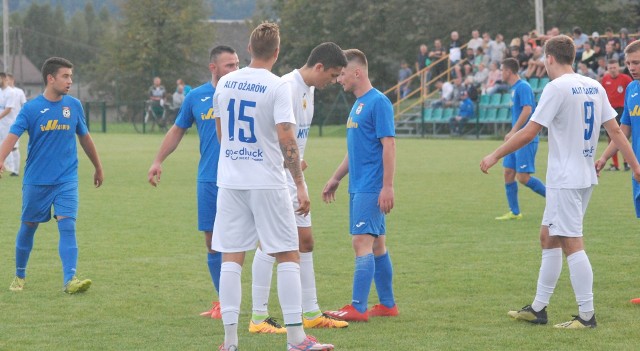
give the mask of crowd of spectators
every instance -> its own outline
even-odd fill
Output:
[[[473,99],[481,94],[503,93],[509,91],[509,86],[502,81],[500,65],[505,58],[512,57],[517,59],[520,64],[519,74],[523,79],[542,78],[546,76],[544,65],[543,44],[548,38],[561,34],[559,28],[553,27],[544,34],[539,34],[534,30],[505,42],[504,37],[500,32],[493,35],[487,31],[480,35],[480,30],[472,30],[470,39],[465,42],[456,31],[451,32],[449,40],[445,43],[439,38],[435,39],[431,48],[425,43],[420,45],[415,64],[416,72],[428,66],[425,80],[427,92],[437,89],[441,94],[432,102],[432,106],[459,106],[463,95],[454,91],[466,91],[465,98]],[[596,79],[600,81],[607,72],[607,63],[615,59],[624,67],[624,49],[628,43],[639,37],[640,33],[630,36],[627,28],[621,28],[616,36],[612,28],[606,28],[603,37],[596,31],[589,36],[579,27],[574,27],[568,35],[572,36],[576,45],[577,53],[574,67],[576,72]],[[411,69],[404,65],[399,79],[408,75]],[[405,84],[401,95],[406,96],[410,90],[409,85]],[[449,59],[441,59],[449,54]]]

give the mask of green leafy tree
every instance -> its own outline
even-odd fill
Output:
[[[202,0],[179,2],[168,0],[132,0],[124,2],[121,9],[123,18],[114,37],[106,41],[104,53],[98,59],[93,69],[93,90],[107,96],[121,101],[143,100],[147,98],[147,90],[154,76],[160,76],[168,91],[174,89],[176,78],[182,78],[188,83],[196,81],[206,64],[208,51],[213,33],[212,28],[205,21],[208,15],[208,8]]]

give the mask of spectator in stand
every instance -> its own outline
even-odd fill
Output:
[[[486,68],[488,61],[488,56],[486,56],[483,48],[479,46],[476,50],[476,54],[475,54],[473,62],[474,72],[477,72],[480,63],[483,63]]]
[[[518,46],[512,46],[510,49],[510,53],[511,57],[517,60],[520,68],[518,74],[521,75],[525,72],[528,65],[529,57],[524,53],[520,51],[520,47]]]
[[[439,60],[446,55],[440,39],[434,39],[434,45],[433,49],[429,53],[429,58],[433,64],[434,63]],[[446,78],[441,77],[437,77],[441,74],[446,70],[447,64],[446,60],[443,60],[433,65],[431,69],[431,79],[443,80]]]
[[[593,71],[597,73],[598,65],[599,67],[598,61],[600,58],[604,58],[604,49],[600,49],[602,48],[598,45],[595,45],[593,48],[594,51],[593,58],[590,62],[590,67]]]
[[[461,97],[462,102],[461,103],[457,115],[450,118],[449,122],[450,132],[451,135],[456,135],[461,136],[463,133],[465,123],[474,115],[474,104],[472,100],[469,96],[465,90]]]
[[[619,63],[620,65],[624,65],[624,48],[632,41],[629,37],[629,33],[628,29],[624,27],[620,29],[619,38],[619,42],[620,48],[616,47],[616,49],[619,55]]]
[[[600,52],[604,52],[604,48],[606,43],[606,40],[605,39],[600,37],[599,33],[596,31],[595,30],[592,34],[591,38],[593,43],[593,49],[596,50],[598,46],[600,48]]]
[[[573,28],[573,38],[574,44],[576,47],[576,55],[575,59],[577,63],[581,60],[583,51],[584,51],[584,44],[589,41],[589,40],[588,36],[584,33],[583,33],[581,28],[577,26]]]
[[[488,82],[489,73],[489,69],[486,67],[484,62],[480,62],[477,68],[477,72],[474,74],[473,78],[473,82],[476,88],[480,88],[483,95],[486,91],[486,86]]]
[[[603,77],[601,83],[605,90],[609,101],[611,105],[617,112],[616,120],[620,125],[620,120],[624,110],[625,95],[627,86],[633,81],[631,77],[625,74],[620,73],[620,66],[618,61],[614,59],[607,61],[607,72]],[[612,163],[608,170],[611,171],[617,171],[620,169],[617,155],[617,152],[612,155]],[[624,162],[624,170],[629,172],[630,168],[625,159]],[[608,142],[610,143],[611,139],[607,133]]]
[[[613,49],[616,53],[619,51],[620,45],[620,40],[614,36],[613,30],[609,27],[608,26],[605,30],[605,52],[606,50],[606,43],[611,43],[611,41],[613,45]]]
[[[604,56],[605,62],[609,62],[611,60],[615,60],[620,61],[620,57],[618,53],[618,52],[615,51],[616,44],[617,45],[619,45],[619,40],[617,43],[615,42],[609,41],[605,46],[605,51]]]
[[[528,43],[524,45],[524,50],[523,54],[526,58],[526,61],[520,63],[521,67],[521,68],[519,75],[523,77],[526,73],[528,69],[528,65],[530,60],[533,56],[533,49],[532,44]]]
[[[528,69],[525,74],[525,78],[530,79],[528,78],[535,77],[543,77],[546,71],[544,65],[543,46],[537,46],[534,50],[533,55],[528,63]]]
[[[398,79],[400,95],[401,98],[405,98],[409,93],[411,91],[410,86],[411,80],[407,80],[412,74],[411,70],[408,66],[407,61],[401,61],[401,66],[398,73]],[[406,82],[402,82],[406,80]]]
[[[456,31],[452,31],[450,35],[449,52],[449,58],[451,67],[453,67],[453,70],[456,77],[462,77],[462,70],[460,64],[459,66],[460,61],[464,58],[464,54],[461,48],[461,41],[459,37],[459,33]]]
[[[582,54],[581,58],[579,62],[583,63],[589,67],[590,68],[594,62],[596,62],[595,50],[592,47],[590,40],[588,40],[584,43],[583,48],[584,48]]]
[[[421,44],[419,48],[415,65],[416,72],[420,71],[429,65],[431,62],[429,58],[428,52],[428,48],[426,44]]]
[[[467,48],[465,57],[466,61],[462,67],[462,77],[466,77],[473,74],[474,70],[474,63],[475,57],[474,50],[471,48]]]
[[[599,56],[597,62],[597,68],[595,71],[598,77],[598,81],[601,81],[603,77],[607,72],[606,62],[607,62],[604,56]]]
[[[498,69],[498,64],[492,61],[489,65],[489,73],[487,83],[485,87],[485,93],[490,94],[496,93],[500,87],[499,86],[502,82],[502,74],[500,69]]]
[[[491,38],[490,34],[488,32],[484,32],[482,35],[482,39],[483,41],[481,46],[480,46],[483,50],[485,54],[488,54],[489,46],[490,42],[492,41]]]
[[[443,82],[439,80],[436,83],[436,88],[441,91],[441,97],[431,103],[431,107],[436,108],[446,107],[450,107],[454,106],[456,102],[454,98],[454,86],[451,82],[447,81]]]
[[[578,63],[578,68],[576,72],[576,73],[593,79],[598,80],[598,77],[596,73],[587,66],[588,65],[583,62]]]
[[[489,49],[488,54],[491,62],[495,62],[498,66],[505,57],[507,48],[502,34],[498,33],[493,41],[489,42]]]
[[[173,94],[172,99],[172,103],[171,108],[176,111],[179,110],[183,102],[185,97],[184,90],[184,85],[177,85],[176,90]]]
[[[467,48],[469,48],[473,49],[475,55],[477,52],[477,48],[482,47],[483,41],[483,39],[481,38],[478,30],[473,30],[471,33],[471,37],[472,37],[469,41],[467,45]]]

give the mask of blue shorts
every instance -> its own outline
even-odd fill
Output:
[[[23,185],[23,199],[21,220],[24,222],[34,222],[38,223],[50,221],[51,217],[51,208],[53,205],[55,217],[68,217],[76,219],[78,210],[79,199],[78,198],[78,183],[74,181],[55,185]]]
[[[369,234],[376,236],[385,234],[386,230],[385,216],[378,206],[379,193],[350,193],[350,232],[352,235]]]
[[[535,173],[535,159],[538,147],[538,142],[534,141],[524,146],[520,149],[504,157],[503,162],[503,167],[506,168],[513,169],[518,173]]]
[[[632,178],[632,185],[633,197],[635,208],[637,218],[640,218],[640,185],[636,180]]]
[[[197,182],[197,197],[198,219],[198,231],[212,232],[216,215],[218,188],[215,182]]]

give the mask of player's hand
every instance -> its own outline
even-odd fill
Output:
[[[604,160],[601,158],[596,161],[595,164],[594,164],[597,175],[600,176],[600,172],[606,165],[606,160]]]
[[[101,186],[103,182],[104,178],[103,172],[102,169],[96,169],[95,173],[94,174],[94,186],[97,188]]]
[[[2,175],[4,171],[4,162],[0,162],[0,178],[2,178]]]
[[[638,169],[634,169],[633,172],[633,178],[638,182],[640,182],[640,166]]]
[[[299,206],[295,211],[297,214],[301,215],[306,216],[309,214],[310,210],[310,200],[307,191],[304,186],[300,186],[298,187],[297,188],[297,194]]]
[[[480,164],[480,168],[483,173],[488,174],[488,170],[494,165],[497,163],[498,159],[492,154],[485,156],[482,160]]]
[[[394,192],[393,187],[383,187],[379,195],[378,205],[380,209],[384,214],[388,214],[393,209],[394,205]]]
[[[322,192],[322,197],[324,202],[326,203],[330,203],[334,201],[335,201],[335,193],[338,188],[339,184],[339,181],[335,181],[332,177],[326,184]]]
[[[304,171],[305,171],[308,166],[307,162],[305,160],[301,160],[301,170]]]
[[[148,181],[152,186],[156,187],[160,182],[161,175],[162,171],[162,169],[161,165],[153,163],[148,172]]]

